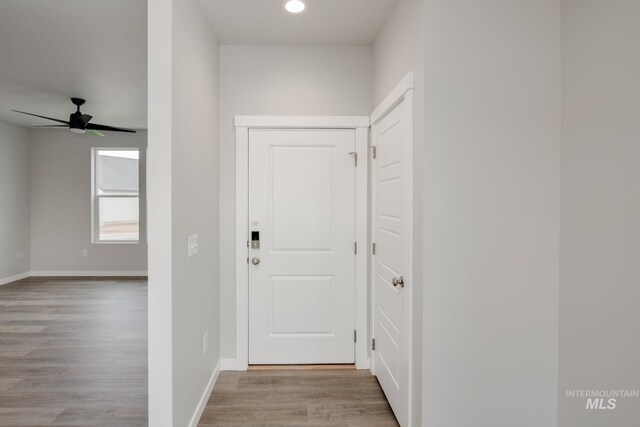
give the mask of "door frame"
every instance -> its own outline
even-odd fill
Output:
[[[406,327],[406,337],[408,341],[407,352],[408,373],[407,380],[407,401],[408,405],[407,422],[408,427],[412,425],[412,398],[413,380],[412,376],[413,358],[413,242],[413,160],[406,162],[405,167],[411,179],[407,181],[404,191],[412,196],[403,201],[408,223],[411,230],[407,235],[404,243],[407,256],[405,267],[406,271],[402,272],[408,286],[403,287],[403,292],[407,293],[407,303],[404,314],[404,320]],[[370,116],[370,123],[372,128],[399,104],[404,101],[407,106],[403,119],[408,123],[409,130],[403,143],[403,152],[409,159],[413,159],[414,135],[414,99],[415,77],[413,72],[409,72],[379,105]],[[369,260],[371,282],[370,331],[373,336],[376,316],[375,306],[376,302],[373,275],[375,271],[374,255],[370,253]],[[371,241],[375,236],[375,188],[376,168],[371,166],[371,202],[370,231]],[[371,372],[375,376],[375,358],[372,353],[370,366]],[[371,131],[371,145],[375,146],[375,132]]]
[[[357,369],[369,369],[368,343],[369,331],[368,309],[369,305],[368,280],[368,249],[369,245],[368,236],[369,225],[368,220],[368,145],[370,116],[235,116],[234,122],[236,134],[235,148],[236,160],[236,229],[235,233],[236,255],[236,349],[235,370],[242,371],[247,370],[249,363],[249,280],[248,250],[249,170],[249,130],[254,129],[351,129],[355,130],[357,160],[356,175],[356,195],[355,199],[357,252],[355,256],[356,293],[355,300],[355,325],[357,337],[355,344],[355,363]]]

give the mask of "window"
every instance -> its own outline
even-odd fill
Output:
[[[139,220],[139,163],[140,153],[138,149],[113,149],[93,148],[93,243],[138,243],[140,231]]]

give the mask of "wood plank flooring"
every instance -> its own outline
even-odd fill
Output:
[[[147,280],[137,279],[90,278],[31,278],[0,287],[0,426],[99,426],[122,427],[147,425]],[[396,427],[397,423],[376,380],[367,370],[262,370],[239,373],[226,371],[221,374],[201,419],[200,426],[289,426]]]
[[[147,292],[146,279],[82,278],[30,278],[0,287],[0,426],[147,426]]]
[[[397,422],[376,379],[366,370],[285,370],[269,371],[261,370],[244,372],[222,372],[200,420],[199,427],[264,426],[323,426],[346,427],[398,427]]]

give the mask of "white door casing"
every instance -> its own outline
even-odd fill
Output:
[[[372,372],[376,375],[401,427],[411,426],[411,369],[412,261],[412,226],[413,192],[412,183],[413,121],[413,77],[411,73],[392,93],[372,115],[372,148],[375,152],[375,158],[372,162],[372,232],[372,240],[375,244],[375,254],[371,256],[372,312],[372,335],[375,340],[375,349],[372,353]]]
[[[354,363],[355,297],[355,158],[355,129],[256,129],[249,131],[249,236],[252,241],[249,250],[249,364],[303,364]],[[259,245],[252,242],[259,235]]]
[[[357,162],[355,169],[356,182],[355,211],[356,224],[355,231],[355,240],[360,248],[355,256],[355,299],[354,306],[357,341],[355,345],[355,361],[357,369],[365,369],[369,367],[368,333],[368,305],[369,297],[367,281],[368,275],[368,254],[366,250],[368,246],[368,224],[367,220],[368,204],[368,160],[367,156],[369,117],[350,116],[235,116],[236,134],[236,356],[234,360],[226,359],[222,369],[246,370],[249,363],[249,266],[254,264],[248,264],[249,217],[249,133],[254,130],[337,129],[348,129],[355,131]],[[350,334],[353,346],[353,329]],[[350,161],[354,161],[354,156],[350,156]]]

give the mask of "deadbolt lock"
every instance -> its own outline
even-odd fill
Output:
[[[260,262],[260,258],[258,257],[253,257],[252,260],[251,259],[253,265],[258,265]]]

